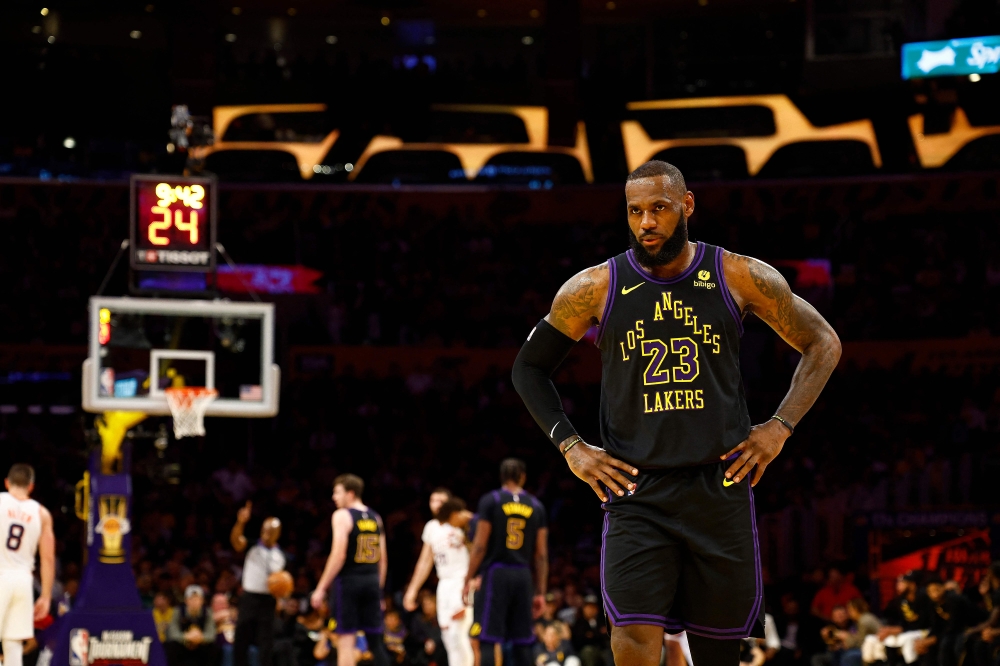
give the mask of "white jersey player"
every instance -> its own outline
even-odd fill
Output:
[[[462,595],[462,590],[469,565],[469,555],[464,530],[472,516],[461,499],[452,497],[448,491],[440,490],[431,495],[431,509],[437,518],[427,522],[422,535],[423,547],[412,578],[403,599],[404,608],[411,612],[417,608],[417,594],[428,577],[433,563],[438,577],[437,598],[438,622],[442,632],[442,638],[450,666],[472,666],[474,659],[469,633],[472,622],[472,612]]]
[[[0,493],[0,567],[0,636],[4,657],[4,666],[22,666],[23,641],[34,637],[34,620],[43,618],[49,614],[55,566],[55,542],[51,512],[29,497],[34,485],[34,469],[28,465],[15,463],[11,468],[5,481],[6,492]],[[41,594],[37,600],[33,600],[33,574],[36,554],[40,551]]]

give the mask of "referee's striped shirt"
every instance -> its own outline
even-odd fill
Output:
[[[270,574],[283,570],[285,566],[285,558],[280,549],[276,545],[270,548],[264,546],[259,542],[249,549],[245,558],[242,575],[242,586],[244,591],[259,594],[269,594],[267,579]]]

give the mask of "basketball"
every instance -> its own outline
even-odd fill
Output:
[[[268,580],[268,590],[273,596],[279,599],[284,599],[290,596],[294,588],[294,581],[290,573],[286,571],[279,571],[269,575]]]

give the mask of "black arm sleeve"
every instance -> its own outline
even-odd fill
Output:
[[[513,384],[534,419],[554,444],[558,446],[560,442],[577,433],[564,411],[561,399],[551,378],[576,342],[543,319],[535,327],[522,347],[514,363],[512,374]]]

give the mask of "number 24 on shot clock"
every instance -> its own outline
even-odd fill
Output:
[[[131,267],[139,270],[209,272],[215,269],[216,212],[217,208],[215,180],[211,178],[157,175],[134,175],[131,180]]]

